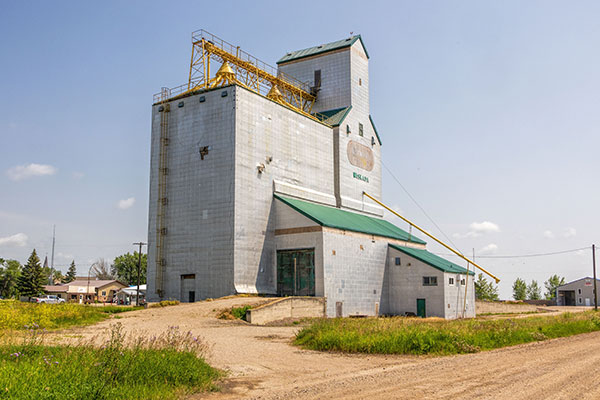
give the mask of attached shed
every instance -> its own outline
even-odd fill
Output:
[[[586,277],[568,283],[564,285],[557,287],[556,292],[557,306],[594,306],[594,279],[590,277]],[[600,287],[600,280],[597,280],[597,286]]]
[[[435,316],[450,319],[465,317],[475,317],[475,305],[474,272],[465,269],[424,249],[418,249],[390,244],[387,267],[390,313],[402,315]]]

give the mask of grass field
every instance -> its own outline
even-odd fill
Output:
[[[118,323],[113,328],[110,339],[100,348],[85,343],[74,346],[44,346],[42,331],[34,327],[29,329],[23,342],[0,346],[0,397],[15,399],[174,399],[192,393],[216,389],[215,381],[221,377],[221,372],[209,366],[202,357],[206,347],[202,340],[189,333],[181,333],[175,326],[159,337],[127,339]]]
[[[302,329],[296,336],[295,344],[313,350],[350,352],[356,353],[405,354],[430,354],[441,355],[469,353],[560,337],[600,330],[600,316],[592,311],[580,313],[567,313],[557,316],[547,316],[493,320],[481,319],[455,320],[451,321],[396,317],[382,318],[353,319],[349,318],[321,319]]]
[[[110,314],[120,313],[137,309],[141,309],[143,307],[91,306],[70,303],[56,304],[44,304],[28,303],[12,300],[0,300],[0,331],[7,330],[22,330],[35,324],[42,329],[55,329],[92,324],[108,318]]]

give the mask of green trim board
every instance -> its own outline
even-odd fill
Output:
[[[399,246],[390,243],[389,246],[394,249],[406,254],[431,266],[441,271],[451,273],[466,274],[467,270],[466,269],[423,249],[417,249]],[[475,275],[474,271],[468,271],[470,275]]]
[[[308,48],[287,53],[287,54],[277,61],[277,64],[280,64],[316,55],[352,46],[356,41],[360,41],[360,42],[368,59],[370,57],[360,35],[356,35],[349,38],[344,39],[321,45],[315,46]]]
[[[321,121],[333,127],[338,126],[342,123],[352,108],[352,106],[348,106],[350,107],[345,107],[324,111],[316,113],[315,116],[317,118]]]
[[[373,129],[375,133],[378,140],[380,147],[382,144],[382,143],[376,127],[374,123],[373,119],[371,115],[369,115],[369,119],[371,123]]]
[[[343,230],[357,232],[400,240],[420,244],[427,244],[422,240],[413,236],[389,222],[385,220],[332,207],[313,203],[302,200],[286,197],[274,194],[274,198],[282,202],[313,221],[322,226]]]

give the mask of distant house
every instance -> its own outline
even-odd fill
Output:
[[[44,287],[46,293],[59,295],[68,301],[76,301],[81,303],[98,301],[101,302],[112,302],[114,295],[120,290],[128,286],[117,280],[99,280],[95,278],[82,278],[78,277],[72,282],[61,285],[48,285]]]
[[[135,286],[130,286],[122,289],[116,293],[116,295],[119,304],[126,304],[135,305],[136,301],[137,285],[133,285]],[[146,283],[139,286],[139,304],[145,304],[145,299],[147,287]]]
[[[556,288],[556,292],[557,306],[594,306],[594,279],[590,277],[585,277],[565,284]],[[597,280],[597,285],[600,289],[600,280]]]

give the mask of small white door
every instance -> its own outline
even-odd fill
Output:
[[[585,298],[585,304],[586,306],[590,306],[591,304],[590,298]]]

